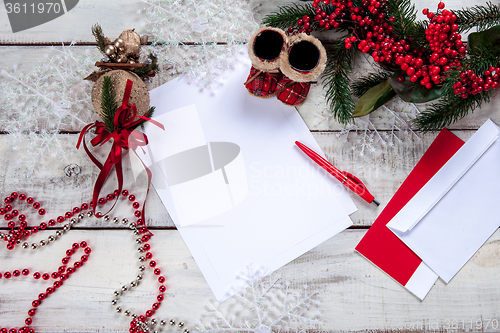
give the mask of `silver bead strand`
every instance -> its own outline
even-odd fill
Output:
[[[176,326],[181,329],[184,328],[183,333],[190,333],[189,329],[185,328],[185,323],[181,321],[177,323],[175,319],[168,320],[164,319],[160,320],[154,318],[149,321],[141,322],[137,322],[138,327],[145,333],[158,333],[162,331],[164,326],[168,323],[170,327]],[[140,265],[139,268],[140,273],[137,276],[135,280],[128,285],[124,285],[113,293],[115,297],[120,297],[125,292],[131,291],[133,288],[137,287],[139,283],[144,277],[142,274],[146,269],[145,265]],[[128,310],[123,311],[122,307],[118,305],[118,299],[112,299],[112,305],[116,306],[116,312],[132,318],[137,320],[138,315]],[[134,235],[141,235],[135,223],[129,223],[128,219],[124,218],[121,221],[123,225],[128,225],[131,230],[133,230]],[[111,220],[115,223],[119,223],[121,219],[115,218],[110,218],[108,215],[103,218],[108,221]],[[145,249],[141,246],[137,248],[138,253],[144,253]],[[143,244],[142,238],[137,238],[135,242],[139,245]],[[146,257],[141,255],[138,259],[141,262],[147,261]],[[159,325],[157,329],[153,328]]]

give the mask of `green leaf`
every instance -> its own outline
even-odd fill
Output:
[[[407,102],[416,103],[423,103],[442,97],[445,91],[442,86],[435,86],[429,90],[417,82],[411,82],[409,76],[405,74],[405,80],[401,83],[396,79],[403,73],[400,69],[392,76],[390,80],[390,84],[398,96],[402,99]]]
[[[396,96],[396,92],[393,89],[390,84],[390,78],[371,88],[364,94],[361,97],[356,104],[353,112],[352,117],[359,117],[364,116],[368,114],[379,107],[387,102],[395,96]]]
[[[486,30],[479,32],[474,32],[469,34],[468,39],[468,48],[471,53],[476,53],[476,51],[482,48],[487,49],[492,54],[496,55],[500,55],[500,25],[496,25]]]

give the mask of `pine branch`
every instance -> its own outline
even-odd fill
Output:
[[[310,21],[312,29],[315,30],[319,29],[320,27],[318,23],[312,19],[316,16],[315,9],[311,3],[307,3],[303,4],[292,3],[291,5],[281,6],[278,7],[278,11],[269,14],[263,18],[262,23],[264,25],[283,29],[284,30],[296,26],[298,20],[302,18],[305,15],[311,17],[311,21]]]
[[[118,106],[115,100],[116,95],[113,86],[112,82],[110,77],[106,76],[104,78],[101,95],[101,104],[102,116],[103,122],[107,131],[112,132],[114,131],[114,117]]]
[[[415,21],[409,26],[408,27],[408,31],[410,43],[421,48],[429,48],[429,44],[426,38],[425,31],[428,27],[428,21]]]
[[[351,96],[349,72],[352,71],[352,64],[354,52],[354,47],[350,49],[346,49],[343,42],[341,41],[333,45],[328,51],[328,62],[325,70],[323,74],[323,80],[324,86],[328,88],[326,94],[327,101],[329,105],[330,109],[333,113],[336,120],[343,124],[346,124],[352,121],[351,117],[355,104]]]
[[[153,71],[156,73],[160,72],[159,71],[158,58],[155,56],[150,52],[148,56],[148,57],[151,61],[151,63],[145,66],[134,69],[133,72],[143,79],[148,78],[150,76],[146,73]]]
[[[463,67],[459,69],[455,69],[447,72],[447,76],[443,84],[443,98],[418,116],[416,122],[419,128],[423,130],[437,130],[461,119],[483,103],[489,102],[493,91],[484,92],[474,95],[470,94],[465,100],[459,95],[455,95],[453,85],[460,80],[460,74],[469,69],[480,76],[491,66],[495,66],[500,62],[500,57],[492,55],[486,48],[476,48],[474,54],[470,54],[462,60]]]
[[[416,11],[415,7],[410,0],[390,0],[386,2],[387,8],[387,14],[390,18],[392,15],[395,19],[394,23],[391,21],[394,30],[394,34],[401,39],[408,39],[411,35],[412,28],[415,24],[417,11]]]
[[[457,21],[455,22],[459,28],[458,33],[463,33],[461,32],[467,31],[477,26],[477,31],[482,31],[487,29],[493,26],[500,24],[500,6],[495,5],[491,2],[487,2],[486,5],[477,5],[473,7],[470,7],[459,10],[453,10],[453,12],[457,17]]]
[[[106,44],[105,41],[105,37],[102,30],[101,26],[99,24],[95,24],[91,29],[96,41],[97,45],[97,47],[102,54],[106,56],[105,51]]]
[[[477,47],[472,51],[475,53],[470,53],[467,58],[462,60],[462,67],[463,67],[462,71],[471,70],[476,74],[482,76],[487,69],[492,66],[496,67],[500,62],[500,56],[496,56],[486,48],[482,47]]]
[[[470,95],[465,99],[455,95],[452,93],[445,96],[438,102],[434,104],[428,109],[421,113],[415,120],[418,127],[422,130],[439,130],[444,127],[465,117],[470,111],[480,107],[482,103],[489,103],[491,96],[491,90],[489,91],[474,95]]]
[[[371,88],[377,85],[391,77],[392,73],[385,71],[378,71],[380,72],[370,74],[366,76],[361,78],[355,82],[351,85],[351,89],[354,96],[359,98]]]

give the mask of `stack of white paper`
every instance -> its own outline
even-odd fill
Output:
[[[250,265],[266,269],[270,273],[330,238],[352,224],[349,216],[356,208],[343,186],[314,163],[295,146],[294,141],[300,141],[317,151],[321,151],[310,132],[295,109],[283,105],[275,98],[264,100],[249,95],[244,86],[252,63],[243,55],[237,68],[226,76],[221,87],[216,93],[200,92],[198,87],[189,85],[180,77],[151,91],[151,105],[156,106],[155,119],[165,125],[165,132],[154,126],[146,125],[145,132],[150,140],[145,153],[136,151],[153,171],[153,184],[217,299],[222,301],[236,292],[244,283],[236,277]]]

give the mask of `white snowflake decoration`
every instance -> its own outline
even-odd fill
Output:
[[[145,15],[144,27],[151,35],[153,42],[152,50],[159,54],[163,65],[160,74],[160,81],[166,81],[161,78],[168,75],[185,73],[189,81],[196,84],[205,89],[214,90],[217,86],[217,81],[227,70],[231,69],[234,63],[234,52],[241,44],[245,43],[258,26],[253,17],[252,11],[247,1],[241,0],[143,0],[144,7],[139,11]]]
[[[413,128],[413,121],[420,111],[414,104],[405,102],[398,97],[396,97],[386,105],[381,106],[379,109],[363,117],[355,118],[353,122],[346,125],[342,125],[341,130],[335,135],[338,137],[343,137],[345,144],[351,143],[351,149],[358,152],[359,156],[368,156],[373,157],[373,155],[398,144],[403,143],[405,139],[422,142],[422,138]],[[326,106],[320,112],[315,113],[319,120],[313,125],[317,128],[321,125],[330,130],[330,123],[336,123],[335,119],[331,111]],[[381,130],[376,128],[387,127],[389,130]],[[383,122],[385,126],[380,126]],[[384,114],[383,118],[380,114]]]
[[[10,136],[13,149],[23,151],[18,161],[29,175],[34,171],[38,163],[42,163],[46,157],[51,158],[56,157],[70,162],[71,154],[62,145],[60,132],[82,127],[93,120],[93,109],[90,99],[90,91],[91,83],[82,79],[91,72],[96,58],[88,49],[84,52],[74,52],[74,45],[58,47],[50,47],[50,54],[45,54],[42,64],[33,68],[31,73],[23,73],[18,71],[15,64],[12,69],[1,69],[0,74],[0,88],[2,92],[0,96],[0,111],[4,114],[3,121],[3,126]]]
[[[392,100],[366,116],[355,118],[353,122],[342,126],[336,137],[344,137],[344,144],[350,144],[352,150],[357,152],[359,156],[366,156],[371,158],[380,153],[399,144],[403,144],[405,140],[410,141],[422,142],[422,138],[414,129],[413,121],[421,111],[412,103],[405,102],[399,97],[392,98]],[[324,128],[331,130],[330,124],[338,125],[332,113],[326,104],[326,91],[324,89],[319,89],[316,96],[318,109],[323,105],[322,109],[314,115],[319,119],[312,125],[316,128]],[[355,81],[368,72],[377,72],[381,69],[373,62],[373,59],[365,54],[357,54],[355,59],[356,69],[353,71],[351,79]]]
[[[314,310],[319,304],[317,298],[318,290],[311,290],[306,283],[300,290],[293,288],[291,283],[276,274],[262,278],[264,274],[260,271],[252,272],[250,269],[246,276],[241,277],[248,283],[247,289],[237,294],[222,304],[214,303],[208,304],[208,309],[204,315],[202,327],[198,328],[199,332],[206,333],[235,332],[263,333],[300,332],[320,331],[321,323],[318,318],[319,312]]]

